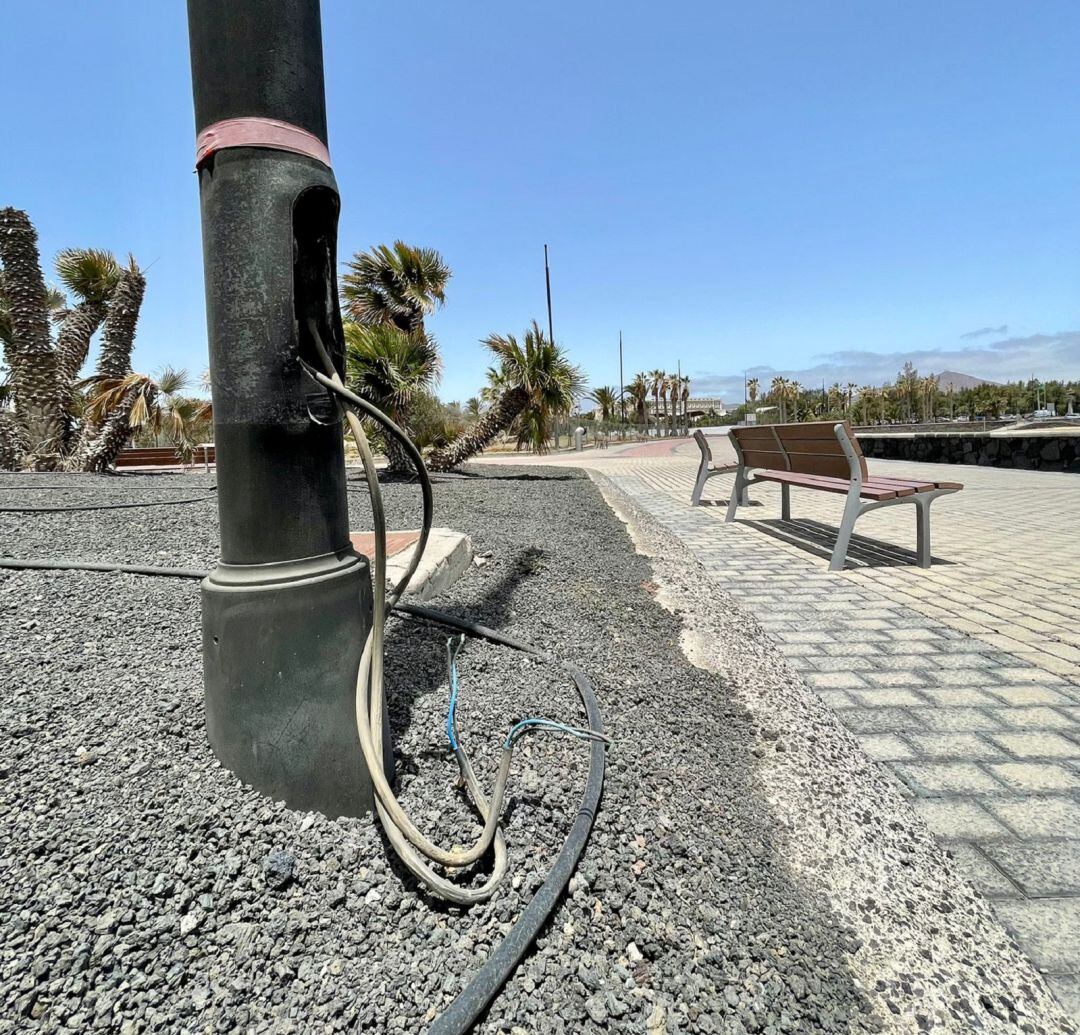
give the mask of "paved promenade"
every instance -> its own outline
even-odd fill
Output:
[[[843,497],[793,488],[791,522],[780,521],[780,488],[757,484],[734,525],[722,521],[733,475],[710,478],[702,508],[688,506],[699,452],[684,439],[528,460],[535,463],[584,467],[607,478],[691,547],[707,572],[749,610],[899,787],[1043,973],[1061,1000],[1080,1019],[1080,589],[1080,475],[871,461],[871,469],[895,477],[948,478],[964,482],[964,491],[937,501],[932,508],[933,568],[914,567],[915,508],[884,508],[859,519],[845,572],[826,570]],[[712,442],[715,461],[735,459],[726,438]]]

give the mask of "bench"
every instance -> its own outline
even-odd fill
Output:
[[[735,465],[714,465],[712,455],[705,434],[698,428],[693,432],[693,437],[697,444],[701,454],[699,466],[694,487],[691,496],[691,506],[700,506],[701,495],[708,479],[716,475],[728,473],[735,469]]]
[[[955,482],[870,476],[865,459],[849,422],[838,423],[816,422],[732,428],[732,439],[739,461],[734,490],[729,500],[726,521],[734,521],[738,506],[747,504],[747,487],[757,482],[775,482],[781,484],[782,520],[791,521],[790,486],[847,495],[829,570],[843,570],[855,520],[869,511],[894,504],[910,503],[916,506],[917,564],[925,569],[931,567],[929,506],[935,498],[961,490],[962,484]]]
[[[186,464],[174,447],[139,447],[126,449],[120,452],[116,458],[114,466],[118,469],[125,468],[193,466],[201,463],[207,471],[210,465],[216,462],[215,449],[212,444],[205,443],[195,446],[190,464]]]

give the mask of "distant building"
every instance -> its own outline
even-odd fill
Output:
[[[723,417],[728,413],[728,408],[722,400],[716,397],[690,396],[687,401],[686,408],[692,420],[710,413],[714,413],[718,416]]]

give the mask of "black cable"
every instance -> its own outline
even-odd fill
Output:
[[[106,562],[92,562],[64,559],[24,559],[8,557],[0,557],[0,569],[31,570],[78,570],[111,573],[115,572],[154,576],[194,579],[200,580],[208,576],[210,572],[193,569],[135,565]]]
[[[114,510],[177,505],[202,502],[217,498],[211,493],[203,496],[172,500],[77,506],[49,507],[0,507],[0,513],[59,513]]]

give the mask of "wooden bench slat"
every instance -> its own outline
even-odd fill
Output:
[[[758,480],[776,481],[823,491],[845,494],[849,491],[851,483],[849,478],[837,478],[782,471],[758,471],[754,477]],[[896,489],[882,487],[864,486],[859,496],[876,501],[895,498],[900,494]]]
[[[794,424],[771,425],[780,437],[781,442],[794,442],[802,440],[820,440],[836,442],[835,425],[841,423],[850,428],[847,422],[835,421],[819,421]]]

